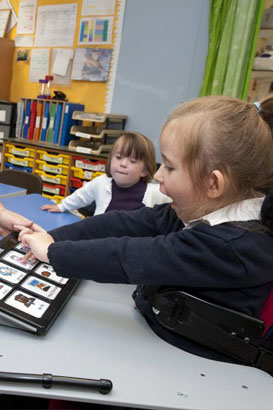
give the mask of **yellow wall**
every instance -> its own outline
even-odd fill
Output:
[[[85,104],[85,111],[104,112],[106,93],[106,87],[107,83],[98,82],[72,81],[69,86],[55,85],[53,84],[52,89],[63,91],[70,102],[77,102]],[[10,100],[16,102],[20,100],[20,98],[36,98],[40,90],[40,85],[37,83],[29,83],[29,68],[30,62],[16,62],[16,53],[15,51],[13,63],[13,69]],[[77,17],[74,42],[74,48],[79,47],[77,43],[81,16],[82,0],[37,0],[37,8],[42,5],[52,5],[74,3],[78,3]],[[18,11],[20,0],[10,0],[18,16]],[[16,26],[8,33],[7,38],[14,39],[16,35]],[[112,45],[107,45],[107,49],[113,47],[113,42]],[[114,35],[115,31],[113,28],[113,36],[112,40],[114,40]],[[116,8],[118,4],[118,0],[116,1]],[[101,48],[106,46],[96,46]],[[25,49],[28,47],[20,47]]]

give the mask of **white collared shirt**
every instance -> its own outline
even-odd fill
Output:
[[[184,229],[190,229],[194,226],[201,221],[208,224],[212,226],[227,222],[243,221],[260,220],[261,218],[261,207],[265,197],[263,197],[248,199],[238,202],[232,204],[216,210],[200,218],[188,221],[187,223],[184,223],[185,227]]]

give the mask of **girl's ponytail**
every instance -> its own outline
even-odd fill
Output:
[[[271,94],[259,102],[254,103],[257,109],[259,114],[264,120],[268,125],[273,135],[273,94]]]

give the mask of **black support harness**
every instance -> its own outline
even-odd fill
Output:
[[[161,326],[181,336],[191,340],[236,360],[240,363],[256,367],[273,375],[273,336],[266,341],[263,337],[265,326],[264,322],[254,318],[200,299],[194,296],[188,294],[176,288],[169,288],[159,291],[154,287],[144,285],[141,290],[143,294],[151,303],[155,318]]]

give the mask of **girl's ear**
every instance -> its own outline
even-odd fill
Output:
[[[145,167],[144,168],[141,174],[141,178],[143,178],[147,176],[148,174],[148,172]]]
[[[225,185],[225,180],[224,176],[221,171],[217,170],[213,170],[209,178],[207,193],[208,198],[213,199],[220,198],[222,195],[224,191]]]

